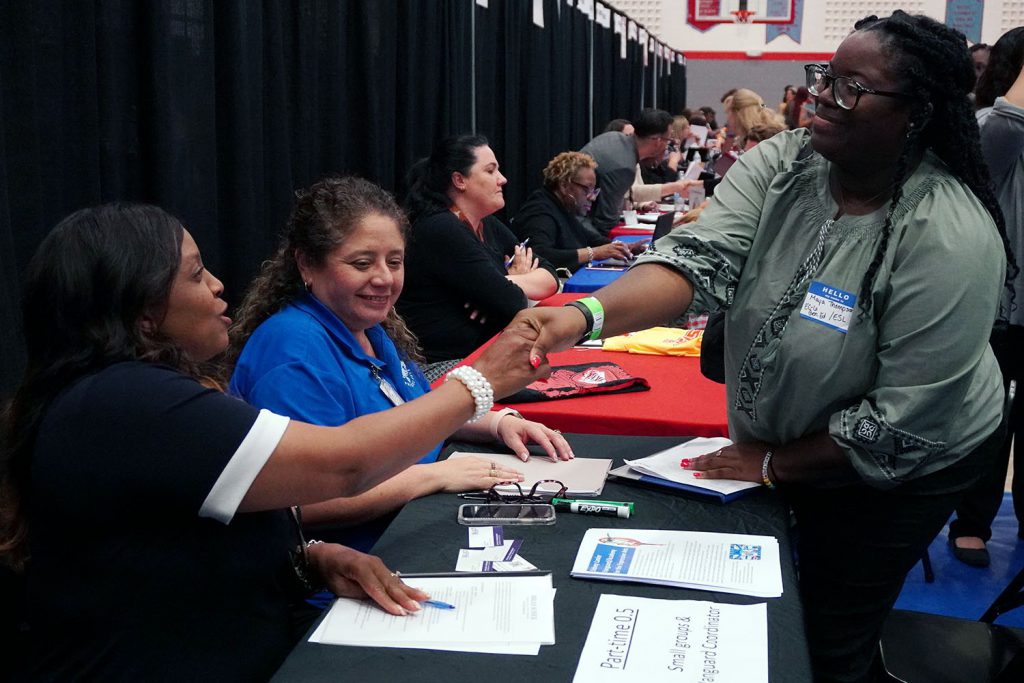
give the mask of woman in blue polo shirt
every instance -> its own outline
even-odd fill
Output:
[[[415,362],[421,360],[415,339],[393,309],[403,286],[407,219],[389,194],[369,181],[353,177],[327,178],[300,192],[281,245],[251,287],[240,308],[232,335],[232,350],[239,353],[229,390],[254,405],[320,425],[339,425],[366,414],[382,411],[425,394],[430,388]],[[307,525],[341,524],[349,528],[333,531],[333,539],[358,549],[368,549],[384,530],[392,513],[414,498],[441,491],[455,492],[487,488],[499,481],[521,480],[521,474],[482,458],[436,463],[442,444],[435,445],[418,464],[364,494],[304,507],[304,519]],[[502,441],[524,459],[529,455],[523,441],[537,441],[554,459],[571,457],[571,450],[559,433],[507,411],[496,411],[456,432],[457,439]]]

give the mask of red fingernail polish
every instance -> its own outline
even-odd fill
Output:
[[[690,463],[690,459],[686,458],[683,458],[680,462],[680,466],[683,467],[689,467]]]
[[[540,358],[536,356],[531,356],[530,360],[530,364],[534,369],[538,368],[541,362]]]
[[[694,472],[693,475],[696,478],[702,478],[702,473],[700,472]]]

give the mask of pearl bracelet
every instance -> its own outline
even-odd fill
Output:
[[[593,263],[594,259],[594,251],[592,247],[588,245],[586,247],[588,255],[588,265]]]
[[[454,378],[464,384],[473,397],[475,405],[475,413],[467,422],[477,422],[493,408],[494,398],[493,389],[485,377],[476,369],[468,365],[455,368],[446,375],[445,383]]]

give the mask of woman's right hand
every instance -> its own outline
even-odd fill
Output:
[[[632,255],[628,246],[622,242],[616,241],[612,242],[593,248],[594,256],[594,260],[601,260],[611,258],[618,258],[631,261]]]
[[[535,258],[530,247],[524,247],[516,245],[509,265],[507,269],[507,274],[512,275],[526,274],[534,270],[539,267],[539,260]]]
[[[506,329],[506,331],[517,331],[525,337],[532,337],[535,341],[531,343],[528,352],[529,363],[545,370],[545,375],[551,371],[548,363],[547,354],[567,349],[579,341],[586,331],[586,320],[581,311],[573,307],[535,307],[520,311]]]
[[[492,385],[495,400],[510,395],[550,372],[550,368],[543,364],[533,367],[529,361],[531,350],[537,338],[537,330],[529,325],[516,324],[517,317],[510,325],[489,344],[472,364]]]

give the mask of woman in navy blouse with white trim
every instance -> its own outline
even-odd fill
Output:
[[[338,428],[317,427],[258,409],[201,383],[203,364],[227,348],[229,323],[221,284],[204,266],[196,243],[178,221],[155,206],[111,205],[77,212],[61,222],[40,245],[25,277],[24,330],[28,355],[25,376],[4,416],[0,471],[0,560],[26,573],[30,649],[26,655],[31,680],[268,680],[295,643],[289,602],[297,596],[296,569],[340,595],[370,598],[396,616],[418,610],[426,594],[405,584],[378,559],[332,543],[303,544],[290,524],[287,507],[362,492],[411,465],[433,444],[490,405],[484,383],[469,370],[436,391],[393,410],[362,417]],[[473,365],[499,395],[517,390],[541,374],[509,359],[526,354],[531,339],[513,332],[501,336]]]

